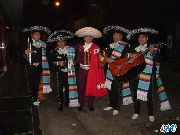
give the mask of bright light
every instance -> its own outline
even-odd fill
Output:
[[[92,7],[96,7],[98,5],[96,3],[92,3],[91,5]]]
[[[61,4],[58,2],[55,3],[57,7]]]
[[[9,26],[6,26],[3,28],[8,29],[9,29]]]

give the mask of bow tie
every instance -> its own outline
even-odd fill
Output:
[[[56,51],[60,54],[68,54],[67,50],[64,48],[62,49],[60,48]]]
[[[110,48],[114,49],[115,48],[118,46],[118,42],[115,43],[115,42],[111,44],[110,43]]]
[[[38,41],[33,41],[32,45],[36,47],[36,48],[40,48],[41,47],[41,43]]]
[[[88,51],[87,52],[89,51],[87,50],[91,47],[92,43],[88,44],[84,43],[86,44],[82,47],[84,47],[84,52]]]
[[[137,47],[134,49],[138,52],[143,52],[148,49],[147,46],[146,46],[141,45]]]

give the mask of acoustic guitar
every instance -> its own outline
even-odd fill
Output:
[[[136,54],[136,55],[134,59],[124,58],[118,59],[114,61],[110,64],[109,69],[114,76],[114,78],[118,81],[124,82],[129,81],[135,78],[145,69],[146,65],[145,59],[144,58],[144,54],[145,54],[150,50],[148,49],[147,49],[143,52],[137,52],[133,53]],[[164,45],[164,42],[161,43],[157,45],[153,45],[156,46],[158,47],[156,48],[158,48],[163,45]]]

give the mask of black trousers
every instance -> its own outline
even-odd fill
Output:
[[[58,70],[58,85],[57,98],[57,102],[61,104],[63,104],[64,102],[64,95],[63,88],[65,88],[65,100],[65,104],[69,105],[69,91],[68,76],[68,72],[63,72],[60,70]]]
[[[139,77],[136,78],[130,82],[130,85],[131,89],[134,93],[133,99],[134,101],[134,114],[140,114],[141,100],[137,99],[137,92],[139,80]],[[150,83],[149,89],[148,91],[147,98],[148,101],[146,101],[146,105],[148,109],[148,116],[153,116],[153,97],[152,84],[153,83]],[[150,81],[151,82],[153,82],[152,81],[152,76]]]
[[[122,98],[121,94],[122,88],[122,83],[118,82],[114,79],[112,82],[111,86],[111,90],[108,90],[108,94],[109,96],[110,102],[109,106],[114,108],[115,110],[119,110],[120,108],[120,106]]]
[[[30,98],[31,96],[33,100],[36,101],[37,101],[38,95],[38,93],[40,82],[42,70],[42,66],[41,64],[37,66],[33,66],[27,67],[27,78],[30,91]]]

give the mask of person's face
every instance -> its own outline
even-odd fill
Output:
[[[61,41],[57,41],[57,44],[58,48],[64,48],[66,44],[66,41],[62,40]]]
[[[91,43],[93,39],[93,37],[89,35],[85,35],[87,36],[84,36],[84,39],[87,44]]]
[[[113,36],[113,41],[116,42],[120,41],[122,38],[122,34],[120,33],[114,33]]]
[[[38,32],[33,32],[31,35],[32,39],[36,41],[40,40],[40,38],[41,34]]]
[[[139,34],[138,39],[139,44],[143,45],[147,44],[148,36],[146,35],[140,35]]]

